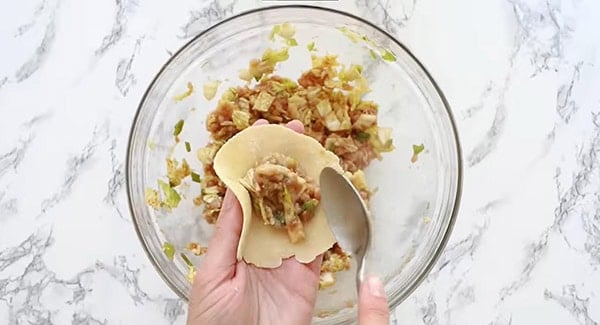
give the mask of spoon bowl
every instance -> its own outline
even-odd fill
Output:
[[[349,252],[355,257],[357,264],[356,285],[358,291],[365,276],[365,261],[367,257],[367,253],[371,244],[371,224],[368,210],[360,194],[350,180],[332,168],[327,167],[322,170],[320,177],[321,203],[327,217],[330,226],[339,244],[345,252]]]

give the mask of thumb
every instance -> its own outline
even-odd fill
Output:
[[[359,294],[359,325],[389,325],[389,309],[384,289],[380,280],[376,277],[370,276],[367,280],[362,283]]]
[[[203,275],[209,274],[212,276],[217,275],[221,275],[226,278],[231,278],[234,274],[237,261],[237,249],[240,237],[242,226],[242,210],[239,202],[231,190],[228,189],[225,195],[214,233],[210,241],[208,250],[205,261],[201,268]]]

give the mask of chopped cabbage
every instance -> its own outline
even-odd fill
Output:
[[[295,215],[294,203],[290,194],[287,188],[284,184],[283,189],[282,200],[284,216],[285,223],[288,224],[288,222],[296,218]]]
[[[250,113],[246,111],[238,110],[234,110],[232,114],[232,118],[233,122],[237,129],[242,130],[248,127],[249,127],[250,115]]]
[[[214,156],[215,156],[218,149],[217,147],[213,146],[209,146],[202,148],[197,151],[197,158],[205,165],[207,165],[212,164]]]
[[[369,189],[364,172],[362,170],[358,170],[349,177],[350,180],[355,187],[359,190],[363,190],[368,191]]]
[[[289,58],[288,47],[278,50],[274,50],[268,47],[263,54],[261,60],[255,59],[251,60],[248,69],[242,70],[239,73],[239,78],[248,82],[253,78],[258,82],[264,75],[272,73],[277,63],[285,61]]]
[[[173,159],[167,159],[166,162],[167,172],[167,176],[169,180],[169,186],[174,187],[179,186],[184,178],[190,175],[191,171],[189,165],[184,158],[180,167],[177,160]]]
[[[285,78],[280,82],[273,82],[272,85],[273,90],[278,94],[282,92],[288,92],[293,90],[297,88],[298,84],[295,82],[289,79]]]
[[[374,149],[377,153],[388,152],[392,151],[394,149],[392,137],[392,128],[373,127],[366,131],[370,134],[370,141]]]
[[[335,283],[335,279],[332,272],[323,272],[320,274],[319,283],[319,289],[321,289],[326,288],[331,286]]]
[[[244,69],[239,71],[239,78],[243,80],[248,82],[252,80],[253,76],[248,69]]]
[[[210,186],[208,187],[207,187],[203,190],[203,194],[206,195],[211,195],[220,193],[219,192],[219,190],[218,186]]]
[[[340,72],[339,77],[342,82],[348,82],[356,80],[362,78],[362,70],[363,70],[362,66],[358,65],[353,65],[348,68],[341,71]]]
[[[257,97],[256,96],[255,102],[253,108],[254,110],[262,112],[267,112],[271,106],[275,98],[266,91],[261,91]]]
[[[194,88],[193,84],[190,82],[188,82],[187,85],[187,91],[181,94],[175,96],[174,99],[176,101],[181,101],[186,98],[192,95]]]
[[[300,112],[308,111],[306,99],[304,97],[297,95],[299,94],[295,94],[288,98],[288,109],[291,118],[301,120],[302,113]]]
[[[161,207],[161,203],[160,196],[159,192],[153,189],[149,188],[145,189],[145,200],[147,204],[156,210],[160,209]]]
[[[279,33],[279,35],[284,38],[287,39],[294,37],[296,31],[294,26],[288,22],[286,22],[282,24]]]
[[[345,26],[337,28],[352,42],[355,43],[359,42],[362,38],[360,34],[352,30]]]
[[[272,65],[273,68],[277,63],[285,61],[289,58],[288,48],[284,48],[278,51],[268,48],[267,48],[263,54],[262,59],[262,61]]]
[[[215,96],[217,91],[220,84],[220,81],[208,81],[210,82],[206,82],[203,86],[203,90],[204,96],[207,100],[212,100]]]
[[[341,124],[339,120],[337,118],[335,114],[335,113],[332,112],[325,117],[325,126],[331,131],[337,131],[341,130]]]
[[[277,35],[284,39],[289,46],[296,46],[298,45],[297,41],[293,38],[296,32],[295,27],[292,27],[294,26],[287,22],[280,25],[275,25],[272,30],[269,38],[271,41],[275,40],[275,36]]]
[[[317,109],[320,115],[323,117],[327,118],[330,114],[332,112],[332,108],[330,103],[329,100],[321,100],[317,105]]]
[[[377,119],[376,115],[368,114],[361,114],[355,123],[354,122],[353,128],[357,130],[365,130],[375,125],[377,121]]]
[[[231,87],[227,89],[222,96],[221,99],[222,100],[230,102],[234,102],[237,98],[237,89],[233,87]]]
[[[349,92],[349,96],[351,107],[352,109],[356,108],[358,104],[362,101],[362,97],[369,92],[370,92],[366,79],[362,78],[355,80],[355,87],[351,90]]]

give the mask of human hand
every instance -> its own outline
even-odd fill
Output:
[[[242,227],[242,211],[238,201],[232,192],[227,190],[214,234],[210,242],[204,263],[199,268],[191,291],[187,325],[222,324],[310,324],[317,294],[322,254],[309,264],[302,264],[294,258],[285,259],[280,267],[273,269],[260,268],[237,260],[236,253]],[[304,128],[300,121],[292,121],[287,126],[293,130],[303,134]],[[265,120],[260,120],[254,125],[267,124]]]
[[[389,325],[389,309],[384,289],[380,280],[375,277],[368,277],[367,280],[362,283],[359,292],[359,325]]]
[[[187,325],[212,324],[310,324],[317,294],[322,254],[309,264],[303,264],[292,258],[284,260],[279,268],[271,269],[259,268],[237,260],[236,254],[242,226],[242,212],[238,201],[230,190],[227,190],[214,235],[211,239],[205,261],[198,270],[191,292]],[[389,323],[388,306],[381,283],[376,278],[370,278],[362,284],[359,297],[359,325],[383,325]],[[286,125],[293,130],[303,134],[303,125],[297,120]],[[253,125],[267,124],[267,121],[260,120]]]

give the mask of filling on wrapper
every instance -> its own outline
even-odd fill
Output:
[[[280,183],[290,185],[286,194],[282,187],[270,188],[273,192],[288,197],[283,199],[293,202],[285,208],[292,219],[296,216],[296,203],[308,201],[318,196],[318,183],[311,187],[306,184],[312,180],[318,180],[322,170],[329,166],[341,173],[342,169],[337,156],[324,148],[321,144],[311,137],[300,134],[280,125],[262,125],[248,128],[235,135],[224,144],[214,157],[214,169],[218,177],[233,193],[239,200],[243,214],[243,223],[238,250],[238,259],[242,259],[259,267],[272,268],[280,266],[283,259],[293,257],[301,263],[308,263],[334,246],[336,241],[321,207],[318,203],[309,218],[301,219],[302,213],[297,216],[297,221],[301,221],[302,240],[293,240],[300,238],[296,222],[289,221],[293,225],[291,233],[270,225],[271,221],[277,223],[266,213],[262,214],[251,194],[258,184],[248,184],[248,174],[251,182],[256,181],[256,169],[264,176],[289,176],[294,179]],[[277,198],[272,198],[273,213],[284,209],[282,201]],[[274,184],[270,181],[262,182],[258,182],[269,187]],[[279,166],[275,174],[269,165]],[[307,188],[302,190],[302,181]],[[303,181],[297,178],[302,177]]]
[[[267,156],[255,167],[249,170],[245,177],[241,181],[242,185],[249,191],[252,201],[253,213],[261,217],[264,224],[279,229],[285,229],[291,243],[295,244],[305,240],[304,224],[313,218],[320,199],[319,189],[315,183],[305,175],[295,159],[276,153]]]

